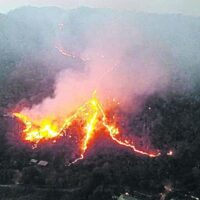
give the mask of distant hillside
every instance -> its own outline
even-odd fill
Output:
[[[17,79],[22,79],[20,71],[28,76],[32,77],[31,71],[36,71],[32,74],[41,74],[42,79],[48,70],[48,77],[53,77],[62,69],[68,67],[82,67],[81,62],[70,59],[66,59],[55,50],[55,45],[60,44],[68,50],[77,54],[82,54],[90,42],[89,33],[92,37],[96,37],[96,42],[101,36],[101,30],[106,27],[108,35],[110,31],[111,38],[117,34],[109,30],[111,26],[120,26],[120,31],[123,32],[125,40],[129,40],[131,48],[127,55],[132,56],[136,56],[144,60],[149,52],[153,52],[163,65],[170,70],[175,76],[175,80],[181,83],[188,82],[189,85],[194,85],[198,82],[200,71],[200,18],[178,15],[164,15],[115,11],[108,9],[95,9],[84,7],[78,9],[64,10],[54,7],[37,8],[33,7],[24,7],[12,11],[5,15],[0,15],[0,79],[4,87],[10,82],[4,83],[11,77],[17,77]],[[132,31],[136,32],[141,38],[129,39]],[[125,42],[119,40],[119,44]]]
[[[1,55],[6,53],[6,49],[14,53],[18,53],[22,54],[27,51],[31,53],[45,48],[49,48],[52,42],[56,41],[56,36],[59,23],[64,23],[66,26],[66,40],[70,40],[68,45],[71,47],[80,43],[79,48],[84,47],[84,31],[93,27],[100,28],[102,24],[111,22],[122,21],[125,26],[129,25],[138,30],[145,38],[149,42],[146,46],[153,44],[155,48],[159,48],[158,52],[168,53],[173,58],[177,65],[182,64],[189,66],[200,64],[200,59],[198,55],[200,48],[200,18],[196,17],[191,17],[179,15],[163,15],[128,12],[120,12],[104,9],[81,8],[72,10],[63,10],[53,7],[40,8],[30,7],[22,7],[24,8],[17,9],[8,13],[6,17],[0,17],[1,32],[0,41],[0,51]]]

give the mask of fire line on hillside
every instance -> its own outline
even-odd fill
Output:
[[[80,142],[80,156],[69,164],[71,165],[84,158],[85,153],[87,149],[92,138],[94,138],[95,134],[99,129],[104,128],[105,132],[107,132],[109,137],[116,143],[123,146],[133,150],[136,153],[147,156],[152,158],[160,156],[161,154],[158,150],[154,150],[144,151],[137,148],[132,140],[122,139],[120,131],[115,122],[110,122],[111,120],[107,117],[102,105],[97,97],[94,91],[93,97],[84,104],[77,109],[73,114],[68,117],[61,123],[57,122],[60,120],[45,119],[41,121],[37,122],[32,120],[28,117],[20,113],[13,113],[13,115],[19,119],[23,123],[25,127],[22,131],[22,137],[25,141],[36,144],[40,143],[41,141],[45,141],[54,140],[59,138],[63,136],[63,132],[72,126],[75,120],[80,119],[84,122],[82,133],[83,131],[83,137]],[[114,117],[111,118],[114,120]]]

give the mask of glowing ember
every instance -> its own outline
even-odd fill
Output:
[[[172,156],[173,155],[173,151],[171,150],[168,152],[167,153],[168,156]]]
[[[58,122],[46,119],[40,122],[33,121],[26,116],[20,113],[14,113],[14,116],[18,118],[25,126],[23,132],[23,136],[24,140],[37,144],[41,141],[51,140],[55,141],[59,137],[63,136],[63,131],[68,129],[72,124],[76,120],[80,119],[84,122],[83,133],[83,137],[80,146],[80,157],[75,160],[70,164],[72,164],[83,158],[85,153],[88,148],[89,143],[94,136],[97,131],[103,128],[108,134],[112,140],[118,144],[131,149],[135,152],[144,155],[151,157],[156,157],[160,155],[159,151],[153,152],[148,152],[137,149],[133,142],[126,139],[122,140],[119,128],[117,128],[115,123],[110,123],[105,113],[101,104],[94,94],[90,100],[80,107],[77,110],[74,114],[65,119],[61,126]],[[111,118],[114,119],[114,117]]]

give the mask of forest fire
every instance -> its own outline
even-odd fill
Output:
[[[25,127],[22,134],[23,139],[28,142],[36,144],[43,141],[54,140],[58,139],[58,138],[63,136],[63,131],[67,132],[66,130],[72,126],[75,120],[80,120],[83,122],[83,126],[82,130],[83,137],[80,142],[80,157],[75,160],[70,164],[72,164],[84,158],[84,155],[87,149],[92,138],[94,138],[96,132],[100,130],[104,130],[113,141],[118,144],[131,149],[135,152],[149,157],[156,157],[160,155],[160,151],[145,151],[137,149],[134,142],[126,139],[122,139],[122,136],[118,127],[117,126],[116,122],[110,122],[111,120],[107,117],[103,107],[100,102],[97,98],[95,92],[91,99],[84,104],[78,108],[76,112],[67,118],[62,123],[55,120],[46,119],[39,122],[33,121],[26,116],[20,113],[12,113],[17,118],[23,123]]]
[[[72,53],[68,52],[60,45],[59,46],[57,45],[56,44],[55,49],[57,49],[60,54],[66,57],[73,58],[71,59],[76,59],[80,60],[84,62],[89,61],[86,59],[82,58],[79,56]]]

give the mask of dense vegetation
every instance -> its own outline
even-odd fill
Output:
[[[195,94],[188,96],[171,94],[165,97],[152,96],[146,104],[143,111],[137,116],[130,120],[130,126],[132,123],[133,129],[136,123],[138,131],[143,126],[150,130],[151,136],[154,146],[164,151],[169,148],[173,149],[174,153],[173,157],[165,156],[153,159],[137,156],[124,149],[120,149],[116,146],[104,149],[100,146],[92,156],[90,155],[84,160],[73,166],[65,167],[65,154],[62,152],[52,152],[53,146],[50,152],[46,151],[37,151],[33,152],[21,147],[16,151],[17,147],[14,147],[6,141],[7,126],[10,120],[4,119],[1,120],[1,163],[0,178],[1,184],[8,184],[13,183],[17,176],[21,176],[19,182],[27,185],[45,186],[55,188],[68,188],[81,189],[74,198],[79,199],[109,199],[112,195],[124,192],[127,188],[131,191],[136,190],[148,193],[158,193],[162,191],[165,184],[171,184],[174,189],[187,192],[192,191],[198,194],[200,187],[200,174],[199,151],[200,140],[199,133],[200,126],[198,121],[200,112],[200,96],[195,96]],[[44,168],[29,165],[29,160],[33,157],[39,159],[44,159],[49,161],[49,166]],[[151,110],[145,109],[151,106]]]

